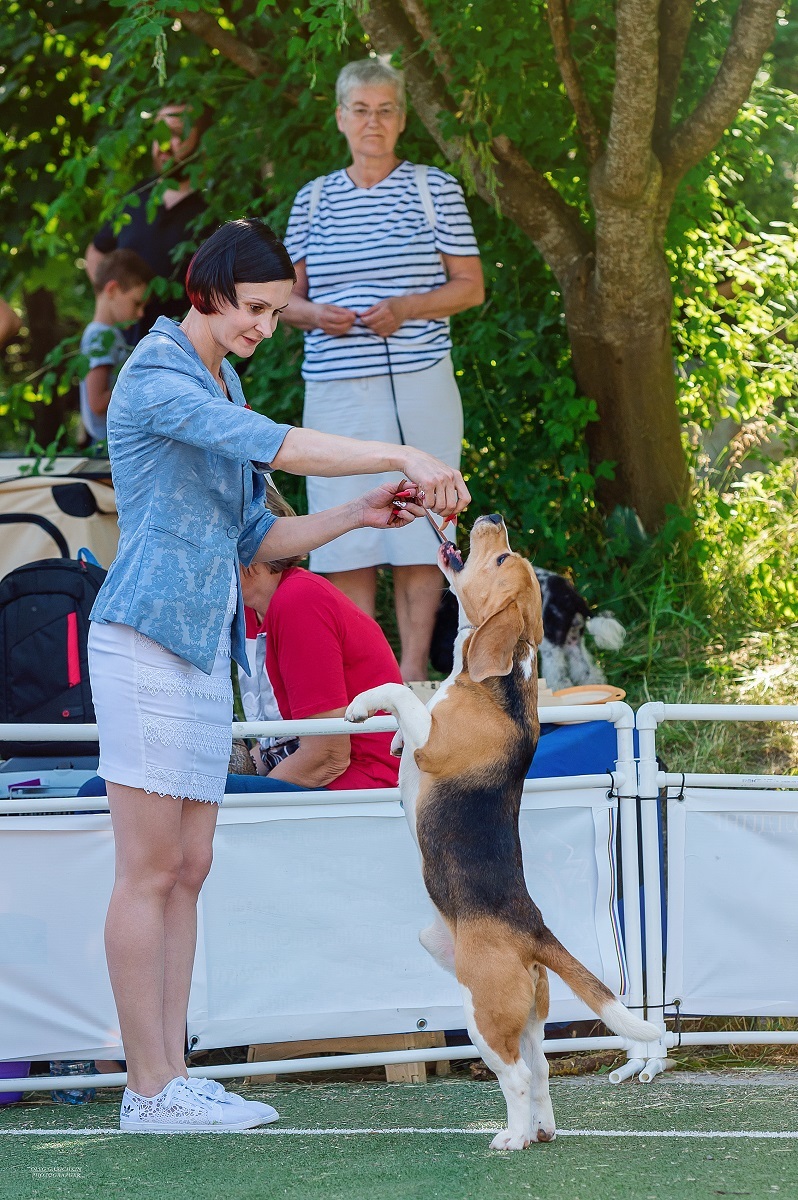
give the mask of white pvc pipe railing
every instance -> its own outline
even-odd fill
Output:
[[[232,728],[234,738],[252,737],[303,736],[338,734],[359,734],[373,732],[395,732],[398,724],[393,716],[370,717],[362,723],[347,722],[340,718],[246,722],[233,721]],[[0,741],[29,742],[96,742],[98,737],[97,724],[34,723],[24,724],[0,723]],[[545,707],[538,710],[538,717],[542,723],[572,724],[599,720],[630,728],[634,728],[634,713],[626,703],[618,701],[600,705],[559,706]]]
[[[224,796],[223,809],[303,807],[320,807],[347,804],[399,803],[400,797],[399,789],[376,788],[369,790],[346,790],[231,793]],[[52,797],[33,794],[0,798],[0,816],[32,814],[49,815],[64,813],[107,812],[108,808],[107,796],[86,796]],[[559,777],[526,780],[522,789],[525,795],[584,789],[615,787],[626,778],[619,771],[594,775]]]
[[[471,1045],[457,1047],[428,1048],[290,1059],[188,1068],[189,1076],[224,1080],[275,1074],[282,1075],[321,1071],[359,1069],[406,1063],[468,1060],[480,1058],[479,1051]],[[47,1091],[59,1089],[83,1089],[93,1087],[123,1087],[127,1080],[126,1072],[84,1076],[39,1076],[0,1080],[0,1093],[14,1091]],[[543,1042],[546,1053],[564,1053],[598,1049],[623,1049],[630,1043],[617,1035],[597,1038],[575,1038],[553,1039]]]
[[[680,1046],[747,1045],[789,1045],[798,1044],[798,1030],[788,1031],[695,1031],[675,1033],[669,1031],[665,1036],[666,1045],[671,1048]]]
[[[651,701],[635,714],[623,701],[597,706],[546,707],[537,712],[541,721],[565,724],[602,720],[615,725],[618,741],[617,770],[602,774],[525,781],[524,794],[610,786],[618,792],[622,842],[627,848],[637,845],[636,797],[641,798],[641,836],[643,851],[643,888],[646,931],[644,992],[640,910],[632,898],[638,895],[640,881],[636,854],[623,855],[623,884],[627,903],[625,913],[625,945],[629,975],[628,1004],[638,1010],[646,1001],[648,1018],[660,1026],[659,1057],[640,1058],[643,1047],[618,1037],[559,1039],[544,1042],[546,1052],[565,1052],[592,1049],[626,1049],[630,1059],[609,1076],[612,1083],[636,1075],[645,1083],[672,1065],[665,1052],[679,1046],[756,1045],[798,1045],[798,1031],[666,1031],[661,928],[657,804],[660,789],[687,786],[711,788],[797,789],[798,776],[660,772],[656,758],[656,730],[664,720],[713,721],[798,721],[798,706],[665,704]],[[469,1059],[479,1056],[473,1046],[382,1052],[194,1068],[189,1073],[217,1079],[378,1066],[394,1063]],[[386,715],[353,725],[340,719],[233,723],[233,737],[302,736],[396,731],[396,720]],[[225,798],[225,807],[244,808],[396,802],[399,789],[374,789],[369,791],[231,794]],[[96,742],[96,725],[0,725],[0,739],[22,742]],[[105,797],[57,798],[30,796],[0,802],[1,814],[72,812],[108,809]],[[112,1075],[45,1077],[0,1080],[0,1092],[124,1085],[126,1076],[120,1073]],[[639,758],[635,759],[632,730],[639,730]]]
[[[647,729],[656,729],[659,724],[666,720],[723,721],[737,722],[746,721],[765,721],[769,722],[784,721],[798,721],[798,705],[723,705],[701,704],[667,704],[660,702],[650,702],[641,706],[636,712],[636,726],[638,730]]]
[[[630,707],[621,701],[599,706],[565,706],[556,708],[557,721],[564,723],[584,723],[595,719],[615,724],[619,735],[625,734],[629,741],[625,770],[591,775],[557,777],[524,781],[524,794],[598,787],[619,788],[624,784],[634,795],[635,765],[631,741],[634,715]],[[371,804],[399,800],[399,789],[377,789],[341,790],[233,793],[225,796],[224,807],[229,809],[342,804]],[[307,736],[395,732],[398,724],[392,716],[373,717],[362,723],[349,723],[340,718],[309,719],[289,721],[232,722],[233,737]],[[107,799],[103,796],[66,797],[62,798],[29,794],[0,801],[0,815],[47,814],[108,811]],[[0,724],[0,740],[70,742],[97,741],[97,726],[88,724]],[[551,719],[552,707],[539,710],[542,719]],[[586,713],[585,709],[594,707],[601,711]]]
[[[188,1068],[191,1076],[224,1080],[273,1074],[284,1075],[330,1070],[362,1069],[400,1063],[459,1061],[479,1058],[479,1052],[471,1045],[459,1047],[448,1047],[326,1056]],[[767,1045],[798,1045],[798,1030],[792,1031],[748,1031],[666,1032],[662,1039],[663,1046],[670,1049],[682,1046]],[[41,1076],[0,1079],[0,1093],[18,1091],[47,1091],[64,1088],[121,1087],[125,1085],[127,1074],[121,1072],[86,1076]],[[616,1036],[607,1037],[546,1039],[543,1050],[548,1054],[626,1048],[629,1044],[626,1039]],[[636,1074],[645,1083],[672,1065],[670,1059],[660,1058],[645,1059],[631,1058],[608,1076],[612,1083],[620,1083]]]
[[[757,775],[747,774],[714,774],[657,772],[657,787],[679,788],[683,787],[761,789],[783,789],[788,790],[798,788],[798,776]]]

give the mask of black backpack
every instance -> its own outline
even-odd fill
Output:
[[[47,559],[20,566],[0,580],[0,723],[95,723],[88,669],[89,613],[107,572],[97,564],[81,560]],[[0,741],[0,756],[15,754],[97,754],[97,743],[28,742]]]

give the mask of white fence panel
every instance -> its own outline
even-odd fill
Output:
[[[276,797],[262,797],[264,807],[252,807],[245,807],[223,807],[217,832],[214,867],[202,893],[200,935],[189,1014],[189,1034],[197,1048],[250,1042],[394,1032],[462,1027],[459,989],[418,944],[417,934],[431,916],[415,848],[398,802],[275,806]],[[108,814],[61,816],[4,816],[0,824],[0,1060],[107,1058],[121,1054],[118,1025],[104,959],[103,924],[113,879],[113,844]],[[525,795],[521,821],[526,871],[532,893],[557,936],[614,990],[624,991],[626,978],[617,920],[614,839],[617,804],[601,787]],[[590,1015],[559,981],[553,979],[551,1019],[566,1021]]]
[[[105,914],[113,885],[114,849],[109,815],[0,817],[0,1060],[121,1058],[119,1027],[106,966],[103,935]]]
[[[458,985],[421,948],[417,933],[431,921],[432,909],[423,885],[418,855],[400,806],[396,803],[222,810],[216,838],[214,867],[202,893],[199,945],[188,1017],[189,1043],[195,1049],[262,1042],[462,1028],[464,1022]],[[616,908],[616,881],[611,846],[617,803],[595,789],[526,796],[520,817],[525,868],[532,893],[559,937],[614,990],[622,990],[625,979]],[[553,980],[551,1019],[566,1021],[591,1015],[558,980]]]
[[[719,790],[688,787],[668,800],[668,926],[665,992],[666,1011],[674,1011],[675,1000],[686,1015],[798,1016],[798,792],[792,791]]]
[[[796,919],[798,892],[798,794],[795,777],[758,774],[679,773],[679,762],[670,762],[668,774],[658,769],[656,750],[658,728],[664,721],[733,722],[798,722],[798,706],[664,704],[651,701],[636,713],[646,927],[646,994],[649,1016],[670,1015],[782,1017],[798,1015],[798,923]],[[663,1050],[677,1045],[766,1044],[798,1043],[798,1030],[711,1030],[667,1031],[662,1040]],[[658,789],[668,788],[667,894],[668,898],[667,966],[664,979],[658,915],[661,871],[657,841]]]

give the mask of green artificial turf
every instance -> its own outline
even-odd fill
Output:
[[[117,1125],[118,1099],[103,1099],[77,1109],[40,1103],[20,1106],[0,1114],[0,1199],[112,1197],[158,1200],[199,1200],[207,1197],[292,1198],[299,1200],[506,1200],[521,1198],[584,1200],[672,1200],[722,1196],[798,1198],[798,1139],[760,1140],[730,1137],[707,1139],[562,1135],[556,1142],[515,1153],[490,1151],[490,1134],[409,1134],[372,1132],[329,1136],[258,1134],[148,1136],[101,1133],[80,1137],[62,1135],[60,1129],[111,1129]],[[697,1081],[667,1075],[646,1087],[631,1082],[615,1088],[605,1078],[551,1081],[557,1124],[561,1130],[798,1131],[798,1081],[751,1082],[745,1079]],[[501,1122],[504,1106],[496,1084],[453,1079],[418,1085],[350,1084],[299,1085],[289,1083],[247,1090],[246,1096],[272,1099],[282,1114],[281,1129],[496,1128]],[[3,1130],[54,1129],[53,1135],[3,1136]]]

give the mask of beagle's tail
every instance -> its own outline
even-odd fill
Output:
[[[622,647],[626,636],[626,629],[610,613],[602,613],[595,617],[588,618],[585,624],[586,629],[591,635],[599,648],[617,651]]]
[[[535,958],[558,975],[587,1006],[591,1008],[614,1033],[632,1040],[642,1042],[658,1041],[660,1032],[657,1026],[632,1014],[608,988],[567,950],[552,934],[547,939],[535,939]]]

